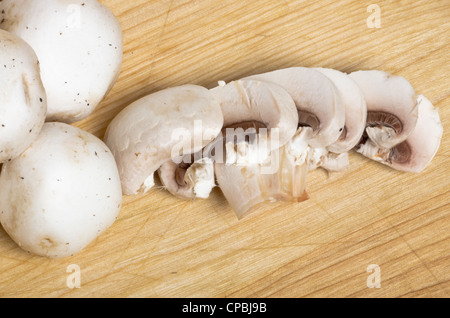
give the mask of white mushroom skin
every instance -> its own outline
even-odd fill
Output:
[[[357,83],[347,74],[337,70],[326,68],[314,68],[329,78],[333,82],[341,96],[342,101],[345,107],[345,123],[344,130],[341,134],[338,140],[327,147],[328,151],[338,154],[344,153],[350,151],[357,145],[361,138],[366,127],[367,111],[366,101],[365,100],[364,95]]]
[[[37,137],[44,123],[47,109],[47,100],[45,91],[40,77],[39,62],[33,50],[26,42],[14,35],[6,31],[0,30],[0,63],[1,67],[0,72],[0,163],[8,161],[20,155]]]
[[[25,40],[35,50],[40,62],[42,80],[47,93],[48,101],[48,108],[47,121],[55,121],[71,123],[84,119],[94,111],[114,84],[119,74],[122,61],[122,33],[120,25],[113,13],[106,7],[96,0],[2,0],[0,4],[0,28],[15,34]]]
[[[126,107],[112,120],[107,129],[104,139],[116,158],[122,182],[123,191],[125,195],[137,194],[140,190],[147,191],[154,186],[154,173],[165,163],[171,160],[176,162],[180,157],[198,152],[202,149],[220,133],[223,123],[223,117],[220,106],[208,89],[195,85],[188,84],[162,90],[139,99]]]
[[[415,127],[413,131],[405,141],[389,149],[381,148],[377,146],[374,142],[368,141],[360,146],[357,150],[360,153],[369,158],[382,163],[394,169],[401,171],[418,173],[424,170],[430,163],[438,151],[443,133],[443,128],[438,111],[425,96],[419,95],[417,99],[418,111],[418,119]]]
[[[216,144],[224,145],[225,156],[216,157],[214,166],[217,183],[237,217],[240,219],[254,211],[261,202],[272,201],[284,196],[285,189],[293,186],[292,177],[283,178],[280,174],[280,161],[283,161],[284,155],[282,148],[295,134],[298,124],[298,112],[292,97],[282,88],[276,84],[250,79],[243,79],[220,85],[213,90],[221,105],[224,116],[224,140],[218,140]]]
[[[295,102],[298,112],[300,125],[313,127],[313,135],[309,143],[312,147],[317,148],[326,147],[337,141],[343,130],[345,125],[345,108],[338,91],[334,84],[322,73],[312,68],[300,67],[292,67],[249,76],[247,79],[252,79],[276,84],[286,90]]]
[[[255,163],[259,163],[264,160],[271,151],[277,149],[288,142],[288,141],[295,133],[298,122],[298,114],[296,110],[295,104],[290,95],[282,88],[274,84],[251,79],[243,79],[230,82],[226,84],[221,82],[219,86],[215,87],[211,91],[220,104],[224,119],[223,127],[224,131],[220,138],[225,137],[225,143],[229,144],[226,154],[229,158],[238,159],[244,164],[246,160],[253,161],[249,164]],[[245,141],[243,137],[239,139],[239,135],[248,135],[248,128],[253,129],[257,138],[250,143]],[[241,133],[239,131],[241,123],[246,126]],[[235,148],[234,157],[230,157],[230,151]],[[234,135],[238,140],[235,146]],[[250,125],[256,126],[254,127],[246,127]],[[231,133],[227,134],[231,127]]]
[[[409,82],[404,78],[400,76],[394,76],[383,71],[373,70],[365,71],[350,72],[349,76],[356,82],[363,92],[367,107],[367,115],[366,132],[370,140],[374,142],[378,147],[388,149],[406,140],[413,130],[417,122],[418,110],[416,100],[417,97],[413,88]]]
[[[62,123],[46,123],[37,139],[25,152],[15,159],[3,165],[0,181],[0,220],[4,229],[21,248],[31,253],[51,258],[67,257],[79,252],[113,224],[119,213],[122,201],[122,195],[119,176],[114,158],[106,145],[98,138],[78,128]]]
[[[297,107],[299,120],[299,128],[306,127],[312,128],[312,134],[309,134],[308,147],[304,148],[305,154],[301,155],[302,158],[307,158],[308,170],[313,170],[319,167],[329,170],[341,170],[348,166],[348,157],[345,153],[338,157],[334,154],[329,154],[329,147],[334,147],[345,130],[346,110],[346,106],[339,88],[342,88],[342,82],[338,87],[334,84],[336,75],[332,76],[327,76],[322,72],[317,69],[302,67],[292,67],[250,76],[249,78],[273,83],[278,85],[287,91],[293,99]],[[297,133],[303,141],[306,135]],[[290,146],[295,147],[295,142]]]

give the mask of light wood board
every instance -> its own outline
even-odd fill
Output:
[[[450,297],[450,143],[449,138],[450,104],[450,4],[449,0],[419,1],[317,1],[157,0],[101,0],[116,14],[122,25],[125,45],[123,67],[117,83],[98,109],[87,120],[74,124],[102,138],[108,123],[125,106],[140,97],[164,88],[189,83],[212,87],[220,80],[228,81],[252,74],[290,66],[327,67],[347,72],[364,69],[379,69],[406,77],[418,92],[428,97],[439,110],[444,129],[441,146],[431,165],[420,174],[401,173],[366,159],[355,153],[350,154],[351,165],[346,171],[329,175],[320,170],[309,173],[307,183],[310,200],[297,204],[285,203],[267,204],[261,210],[238,221],[217,187],[208,200],[188,202],[174,198],[161,188],[155,188],[145,195],[126,196],[119,218],[107,231],[80,253],[70,258],[52,260],[24,253],[0,228],[0,297]],[[368,4],[376,4],[380,7],[381,28],[368,28]],[[81,288],[69,288],[67,283],[71,263],[80,266]],[[380,269],[380,288],[369,288],[367,282],[371,263]]]

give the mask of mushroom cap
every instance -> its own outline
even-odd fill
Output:
[[[329,78],[334,84],[341,95],[341,99],[345,107],[345,124],[344,131],[336,142],[327,147],[328,150],[335,153],[343,153],[351,150],[357,145],[361,138],[366,127],[367,112],[367,108],[364,96],[360,88],[354,80],[344,72],[328,68],[314,68]]]
[[[418,173],[424,170],[431,162],[439,148],[443,133],[443,128],[438,111],[424,95],[417,96],[418,114],[418,119],[415,128],[405,141],[389,149],[384,149],[377,147],[377,145],[369,142],[360,146],[358,151],[367,157],[389,166],[394,169],[401,171]]]
[[[247,124],[255,122],[261,124],[267,129],[267,149],[260,149],[261,151],[269,153],[274,150],[279,148],[288,142],[295,133],[298,125],[298,114],[294,102],[291,97],[285,90],[278,86],[273,84],[250,79],[235,80],[225,85],[220,85],[212,89],[211,91],[219,102],[222,110],[224,120],[223,124],[224,128],[232,127],[239,128],[241,123]]]
[[[48,108],[47,121],[56,121],[70,123],[80,121],[93,112],[114,84],[119,74],[122,61],[122,33],[120,25],[113,13],[106,7],[96,0],[48,0],[44,1],[26,0],[2,0],[0,4],[0,27],[21,37],[35,50],[40,62],[42,80],[48,96]]]
[[[423,95],[419,95],[417,99],[418,109],[418,119],[415,128],[404,143],[406,144],[410,152],[410,157],[406,160],[399,160],[395,158],[391,158],[392,162],[391,164],[394,169],[411,172],[421,172],[428,166],[436,154],[439,148],[443,133],[443,127],[439,116],[438,109],[434,107],[432,103]],[[400,144],[394,148],[400,148]]]
[[[405,140],[413,130],[416,124],[418,111],[416,100],[416,95],[412,86],[406,79],[400,76],[394,76],[384,71],[372,70],[366,70],[350,73],[349,75],[359,86],[363,92],[367,107],[367,118],[366,131],[370,139],[374,142],[381,148],[389,149]]]
[[[78,252],[90,243],[114,222],[120,210],[122,198],[119,176],[114,158],[105,144],[98,138],[78,128],[62,123],[45,123],[37,139],[22,155],[3,165],[0,181],[0,221],[5,230],[18,245],[25,250],[35,254],[52,258],[69,256]]]
[[[1,67],[0,74],[0,163],[14,158],[20,155],[37,137],[45,120],[47,105],[46,93],[41,81],[38,60],[32,48],[24,41],[18,37],[4,30],[0,30],[0,63]]]
[[[333,83],[324,75],[315,69],[302,67],[292,67],[250,76],[246,79],[251,79],[274,83],[281,87],[289,93],[293,99],[299,113],[299,121],[306,117],[306,123],[300,123],[310,125],[314,130],[314,134],[309,142],[312,147],[326,147],[335,142],[339,137],[345,125],[345,108],[340,98],[338,91]]]
[[[176,160],[181,156],[197,152],[202,149],[220,133],[223,123],[223,117],[220,106],[208,89],[200,86],[187,84],[162,90],[146,96],[132,103],[121,111],[110,123],[105,134],[105,141],[112,151],[116,159],[121,177],[124,194],[136,194],[146,182],[152,184],[153,173],[164,163],[170,160]]]

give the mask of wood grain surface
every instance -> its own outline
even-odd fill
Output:
[[[290,66],[327,67],[347,72],[364,69],[382,70],[406,77],[417,91],[430,99],[439,110],[444,129],[441,146],[431,165],[420,174],[401,173],[366,159],[354,152],[350,153],[351,166],[345,171],[329,175],[319,169],[308,174],[307,189],[311,199],[298,204],[278,203],[264,205],[258,212],[238,221],[217,187],[209,199],[189,202],[176,199],[158,186],[145,195],[126,196],[119,218],[108,230],[79,254],[63,259],[48,259],[24,253],[0,228],[0,297],[450,297],[450,142],[449,138],[450,104],[450,4],[449,0],[391,1],[320,1],[157,0],[101,0],[116,14],[122,25],[125,45],[123,67],[117,83],[100,106],[87,120],[74,124],[102,138],[109,121],[122,109],[137,98],[164,88],[189,83],[212,87],[220,80],[228,81],[252,74]],[[80,266],[81,288],[70,288],[67,284],[71,264]],[[368,7],[372,3],[380,7],[380,28],[370,28]],[[380,269],[380,288],[368,288],[372,263]]]

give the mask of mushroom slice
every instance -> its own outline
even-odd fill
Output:
[[[338,87],[325,75],[316,69],[301,67],[292,67],[256,75],[250,76],[251,79],[256,79],[277,84],[287,91],[293,99],[297,107],[299,119],[298,127],[310,127],[313,134],[309,134],[308,147],[303,149],[305,153],[301,155],[302,158],[307,159],[308,171],[321,167],[325,169],[341,170],[348,165],[348,156],[344,154],[339,156],[330,153],[328,148],[339,140],[345,130],[345,107]],[[302,141],[302,145],[306,134],[300,134]],[[295,142],[290,145],[295,148]],[[296,163],[300,162],[297,158]]]
[[[271,83],[266,83],[256,80],[248,80],[244,79],[227,83],[219,82],[219,86],[215,87],[211,91],[219,102],[222,110],[224,120],[223,127],[225,138],[221,134],[221,141],[225,141],[225,145],[230,145],[226,155],[231,156],[236,154],[235,160],[251,160],[254,155],[253,162],[261,163],[271,151],[277,149],[286,143],[295,133],[298,121],[298,115],[291,96],[283,89]],[[253,140],[247,142],[250,136],[257,137]],[[230,151],[232,147],[236,147],[234,151]]]
[[[375,143],[370,140],[359,147],[357,151],[367,157],[389,166],[397,170],[409,172],[421,172],[427,167],[434,157],[439,148],[443,132],[443,127],[439,116],[438,111],[426,97],[419,95],[417,99],[418,111],[418,119],[415,128],[406,140],[389,149],[382,148],[378,147]]]
[[[323,74],[315,69],[302,67],[292,67],[250,76],[247,78],[251,79],[274,83],[280,86],[290,94],[294,101],[298,111],[299,125],[313,127],[313,135],[309,143],[311,147],[318,148],[326,147],[337,141],[343,130],[345,125],[345,109],[336,86]]]
[[[381,148],[389,149],[397,145],[406,140],[413,130],[416,124],[418,111],[417,107],[415,91],[409,82],[403,77],[391,75],[383,71],[373,70],[367,71],[359,71],[348,74],[359,86],[363,92],[367,107],[367,111],[366,132],[369,139]]]
[[[44,123],[47,109],[47,102],[46,93],[41,80],[38,60],[34,51],[27,43],[15,35],[4,30],[0,30],[0,63],[1,67],[0,82],[0,163],[8,161],[17,157],[28,148],[37,137]]]
[[[345,125],[339,139],[326,148],[331,152],[337,154],[341,154],[349,151],[357,145],[361,138],[366,127],[367,111],[366,102],[362,91],[355,81],[345,73],[337,70],[326,68],[315,68],[320,72],[329,78],[333,82],[340,94],[343,103],[345,107]],[[343,156],[335,155],[342,160],[345,156]]]
[[[218,185],[238,218],[248,214],[261,202],[274,200],[274,194],[280,186],[270,182],[270,177],[265,175],[277,174],[279,167],[276,154],[278,150],[290,140],[297,130],[298,120],[298,113],[294,102],[290,95],[279,86],[271,83],[248,79],[242,79],[225,84],[221,82],[219,86],[212,90],[220,103],[224,117],[224,128],[225,136],[221,136],[207,148],[210,155],[214,153],[215,161],[215,173]]]
[[[223,122],[223,116],[219,104],[209,90],[200,86],[187,84],[162,90],[146,96],[132,103],[121,111],[108,126],[105,136],[105,141],[115,156],[121,177],[124,195],[135,194],[142,190],[146,193],[154,184],[154,173],[165,163],[173,161],[177,164],[182,163],[184,157],[200,151],[220,133]],[[176,169],[170,168],[174,173],[171,178],[176,181]]]
[[[54,121],[72,123],[84,119],[94,111],[112,87],[118,78],[122,62],[123,46],[121,26],[111,10],[96,0],[47,0],[43,1],[29,0],[2,0],[0,4],[0,28],[15,34],[25,40],[34,50],[40,62],[42,81],[47,92],[48,104],[47,121]]]

